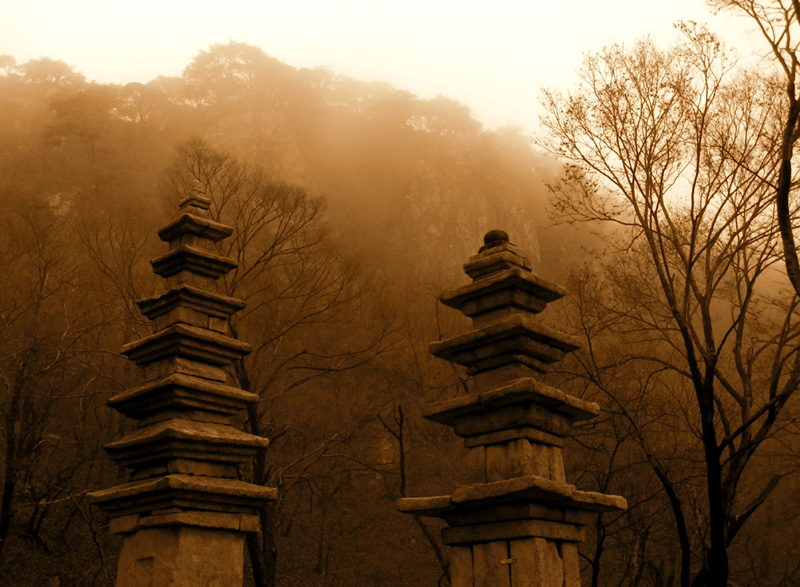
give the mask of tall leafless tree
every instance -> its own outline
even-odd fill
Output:
[[[647,401],[669,400],[662,409],[682,410],[700,442],[706,500],[705,543],[700,552],[690,551],[683,505],[671,481],[643,436],[642,447],[669,498],[682,551],[681,585],[727,586],[729,574],[728,548],[744,523],[758,509],[779,481],[769,480],[747,501],[739,488],[745,472],[761,445],[776,431],[783,408],[800,383],[800,357],[796,351],[800,329],[795,310],[797,300],[770,296],[766,284],[776,277],[773,268],[779,260],[780,240],[773,217],[768,184],[760,180],[782,165],[775,139],[782,133],[774,118],[780,105],[759,76],[734,72],[718,39],[701,28],[683,26],[684,42],[665,51],[646,39],[630,49],[614,45],[586,58],[578,87],[571,94],[544,92],[545,125],[551,134],[550,148],[569,162],[562,180],[552,186],[556,207],[567,221],[607,223],[616,227],[609,238],[618,252],[606,258],[603,283],[609,292],[600,304],[606,327],[624,336],[627,345],[610,364],[590,337],[581,372],[611,399],[619,398],[613,383],[614,365],[634,364],[646,381],[665,370],[684,384],[659,386],[660,393],[641,385]],[[686,390],[694,401],[686,403]]]

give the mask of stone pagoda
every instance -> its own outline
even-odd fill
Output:
[[[131,470],[128,483],[91,494],[92,502],[110,515],[110,531],[125,535],[118,565],[117,587],[160,586],[243,585],[244,533],[257,531],[257,508],[276,497],[276,490],[239,481],[239,467],[267,445],[266,439],[237,430],[230,419],[259,398],[229,383],[225,369],[251,351],[249,345],[230,337],[229,320],[245,303],[217,292],[216,280],[236,267],[235,262],[216,253],[214,244],[231,235],[232,228],[208,219],[209,199],[196,192],[180,202],[179,216],[159,231],[159,237],[170,245],[167,253],[151,262],[155,273],[167,280],[164,294],[138,302],[143,314],[154,323],[154,334],[126,345],[121,352],[143,369],[145,384],[112,397],[108,405],[137,422],[137,430],[105,446],[112,460]]]
[[[442,295],[440,301],[472,318],[473,329],[463,335],[430,344],[432,355],[465,366],[473,379],[470,394],[434,405],[425,415],[428,419],[451,427],[469,450],[466,468],[471,483],[446,496],[400,499],[397,506],[402,513],[443,518],[449,526],[442,531],[443,542],[452,547],[450,570],[452,587],[579,587],[580,575],[577,544],[583,540],[584,528],[597,512],[625,509],[626,503],[622,497],[578,490],[566,482],[562,450],[575,422],[592,418],[600,413],[597,404],[584,401],[542,383],[542,375],[548,366],[579,348],[571,338],[543,324],[537,316],[547,304],[566,295],[564,289],[535,277],[529,264],[503,231],[493,230],[484,237],[485,245],[463,266],[472,283]]]

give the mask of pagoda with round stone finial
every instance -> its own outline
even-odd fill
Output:
[[[165,293],[138,303],[144,315],[154,323],[154,334],[124,346],[122,353],[143,369],[145,384],[112,397],[108,405],[137,422],[137,430],[105,446],[112,460],[131,470],[128,483],[91,494],[92,502],[110,515],[110,531],[125,535],[117,572],[116,587],[162,586],[243,585],[244,534],[258,530],[258,508],[276,497],[276,490],[239,481],[239,468],[267,445],[266,439],[240,431],[231,424],[231,418],[259,398],[228,382],[226,368],[249,353],[250,346],[230,336],[229,318],[245,306],[242,301],[218,293],[215,281],[237,266],[235,262],[216,253],[215,244],[230,235],[233,228],[208,219],[210,200],[195,192],[181,202],[179,216],[158,232],[161,239],[169,244],[169,252],[151,262],[155,273],[167,280]]]
[[[595,417],[600,412],[596,403],[587,402],[541,383],[546,368],[580,347],[569,337],[542,324],[537,316],[549,303],[565,296],[564,289],[535,277],[528,262],[503,231],[493,230],[486,234],[483,248],[463,266],[472,283],[442,295],[439,300],[472,318],[473,330],[450,339],[431,343],[431,354],[466,367],[473,380],[470,394],[432,406],[424,417],[451,427],[469,449],[467,467],[471,484],[458,487],[452,495],[398,500],[400,512],[444,519],[448,527],[441,532],[444,543],[452,547],[450,569],[452,587],[580,587],[580,573],[577,545],[583,540],[584,528],[597,512],[625,509],[623,497],[579,490],[566,482],[562,450],[575,422]]]

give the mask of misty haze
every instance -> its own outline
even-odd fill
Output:
[[[787,0],[715,0],[708,4],[754,31],[745,48],[730,45],[703,24],[680,22],[670,41],[646,35],[589,48],[570,83],[541,89],[536,98],[539,125],[487,127],[457,95],[425,98],[388,82],[361,81],[328,67],[296,68],[251,43],[231,41],[198,49],[180,76],[117,84],[93,81],[55,54],[27,60],[0,54],[0,568],[0,585],[88,586],[145,585],[553,587],[784,586],[800,584],[800,476],[800,334],[796,141],[800,138],[799,7]]]

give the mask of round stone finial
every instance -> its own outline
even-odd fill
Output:
[[[509,243],[509,237],[506,232],[498,229],[494,229],[486,233],[484,237],[484,245],[479,250],[479,254],[499,246]]]
[[[509,242],[509,237],[506,232],[501,230],[496,229],[490,231],[485,234],[484,239],[484,245],[489,246],[496,246],[500,244]]]

